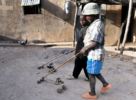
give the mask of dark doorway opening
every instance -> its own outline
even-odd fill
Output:
[[[127,18],[128,14],[128,5],[123,5],[122,8],[122,10],[121,14],[122,12],[121,16],[122,14],[121,19],[121,23],[125,22],[125,24],[123,28],[122,34],[120,39],[121,43],[122,43],[125,31]],[[133,35],[133,28],[134,14],[134,8],[132,8],[132,12],[131,17],[130,24],[127,36],[126,42],[132,42],[132,41],[133,37],[132,39]]]
[[[23,6],[24,15],[31,14],[41,14],[41,4],[37,5],[27,6]]]

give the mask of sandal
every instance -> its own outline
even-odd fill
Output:
[[[110,84],[109,83],[106,87],[102,87],[100,92],[102,93],[106,93],[108,90],[112,88],[112,85]]]
[[[97,96],[96,95],[92,95],[88,92],[87,92],[83,94],[82,97],[83,98],[89,100],[87,99],[96,100]]]

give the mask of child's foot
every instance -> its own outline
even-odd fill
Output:
[[[82,97],[83,98],[89,100],[87,99],[95,100],[97,98],[96,95],[92,95],[88,92],[87,92],[83,94]]]
[[[112,85],[110,84],[109,83],[106,87],[102,87],[100,92],[102,93],[106,93],[108,90],[112,88]]]
[[[89,79],[85,78],[84,81],[89,82]]]
[[[71,80],[78,79],[72,75],[68,75],[66,78],[67,80]]]

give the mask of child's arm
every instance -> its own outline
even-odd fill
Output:
[[[93,49],[97,46],[97,42],[91,41],[89,45],[82,48],[80,52],[81,53],[87,55],[85,54],[89,54],[87,53],[92,49]]]

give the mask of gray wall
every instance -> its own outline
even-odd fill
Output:
[[[6,0],[7,1],[5,2],[1,2],[5,0],[0,0],[0,41],[5,40],[14,40],[26,39],[27,37],[28,41],[32,41],[51,42],[69,42],[73,41],[74,34],[73,30],[74,20],[75,6],[73,2],[71,2],[71,6],[72,10],[70,14],[69,18],[67,18],[65,13],[64,12],[64,6],[65,0],[41,0],[42,6],[42,14],[39,14],[23,15],[23,11],[21,5],[21,0]]]

